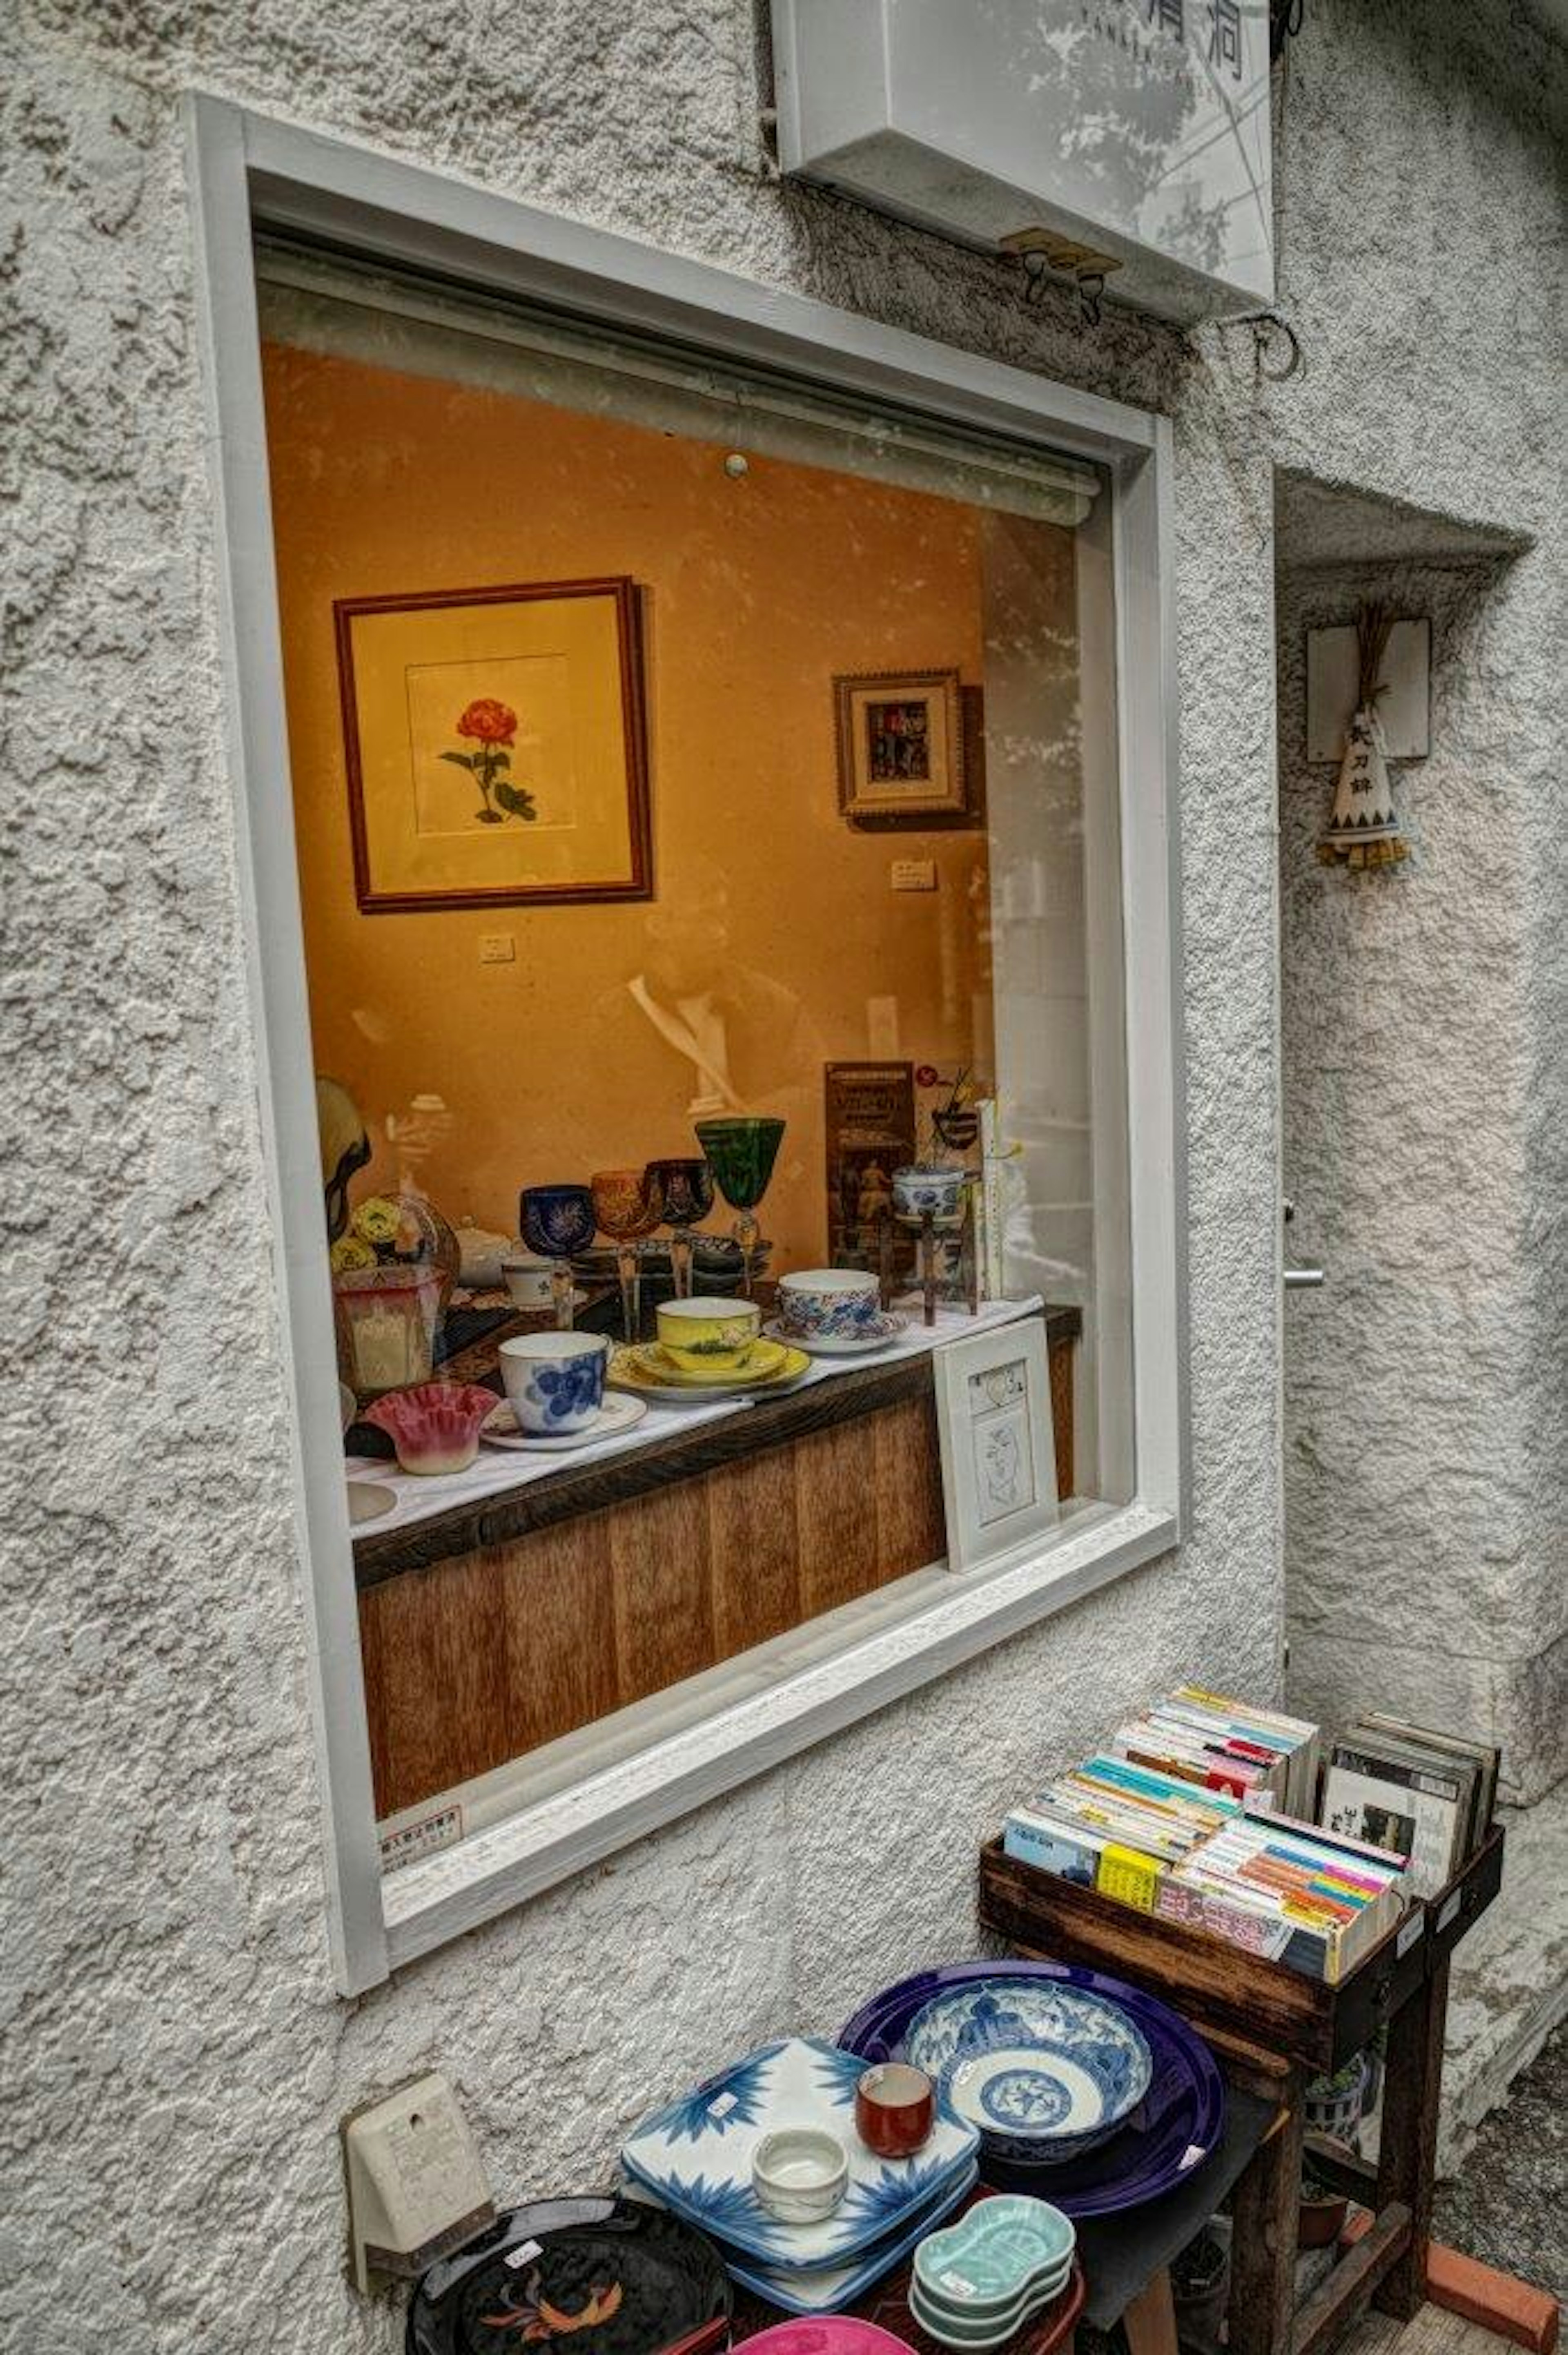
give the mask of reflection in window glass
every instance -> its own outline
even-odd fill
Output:
[[[363,1122],[332,1104],[355,1165],[336,1172],[341,1204],[429,1202],[459,1240],[432,1316],[465,1308],[460,1278],[487,1273],[482,1239],[517,1237],[520,1191],[698,1155],[697,1124],[762,1114],[785,1124],[758,1213],[766,1275],[830,1264],[876,1267],[894,1169],[909,1159],[979,1162],[979,1105],[996,1103],[995,1272],[1007,1294],[1082,1312],[1070,1375],[1076,1496],[1121,1502],[1133,1489],[1108,491],[1093,468],[1033,450],[964,440],[930,420],[854,415],[804,387],[725,376],[711,365],[277,249],[260,258],[270,459],[314,1060]],[[734,1192],[686,1223],[716,1241],[735,1223]]]

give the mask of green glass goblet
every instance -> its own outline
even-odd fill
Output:
[[[752,1297],[755,1256],[761,1231],[755,1211],[766,1194],[786,1124],[781,1118],[758,1115],[731,1115],[696,1122],[695,1133],[722,1196],[738,1214],[732,1231],[742,1255],[745,1296]]]

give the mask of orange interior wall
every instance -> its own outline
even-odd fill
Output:
[[[518,1188],[696,1150],[687,1110],[694,1080],[626,993],[652,954],[719,975],[748,1039],[742,1079],[749,1109],[782,1112],[789,1124],[762,1220],[788,1263],[812,1263],[825,1252],[821,1062],[874,1053],[868,1002],[895,1000],[899,1054],[915,1061],[989,1059],[984,834],[853,831],[837,809],[834,673],[959,666],[967,683],[981,679],[980,517],[961,503],[761,456],[737,482],[724,472],[725,446],[272,344],[265,353],[270,470],[315,1061],[353,1092],[378,1146],[373,1182],[393,1175],[387,1125],[422,1094],[440,1095],[450,1117],[418,1164],[421,1180],[446,1213],[514,1232]],[[355,903],[333,623],[336,597],[629,573],[646,592],[654,901],[361,915]],[[936,891],[894,893],[890,864],[909,856],[936,861]],[[481,964],[481,934],[512,934],[514,962]]]

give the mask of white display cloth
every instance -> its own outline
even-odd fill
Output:
[[[609,1438],[587,1437],[579,1447],[527,1453],[497,1449],[482,1444],[477,1461],[462,1472],[438,1476],[409,1475],[387,1461],[351,1455],[345,1459],[348,1476],[373,1479],[395,1490],[397,1504],[376,1518],[362,1523],[356,1534],[370,1538],[512,1492],[563,1468],[579,1470],[594,1462],[633,1452],[715,1420],[741,1414],[775,1393],[742,1393],[702,1404],[663,1406],[649,1399],[647,1416],[631,1429]],[[910,1319],[906,1332],[885,1350],[856,1358],[814,1358],[810,1370],[783,1395],[870,1367],[882,1367],[1039,1311],[1044,1302],[1035,1295],[1023,1300],[986,1302],[976,1316],[939,1306],[934,1327],[924,1326],[918,1301],[896,1304]]]

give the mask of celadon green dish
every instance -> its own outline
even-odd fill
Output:
[[[995,2196],[977,2203],[959,2222],[928,2236],[916,2250],[913,2264],[914,2282],[932,2312],[953,2311],[969,2326],[989,2332],[1044,2289],[1053,2294],[1065,2279],[1076,2239],[1072,2221],[1048,2202],[1027,2195]]]

